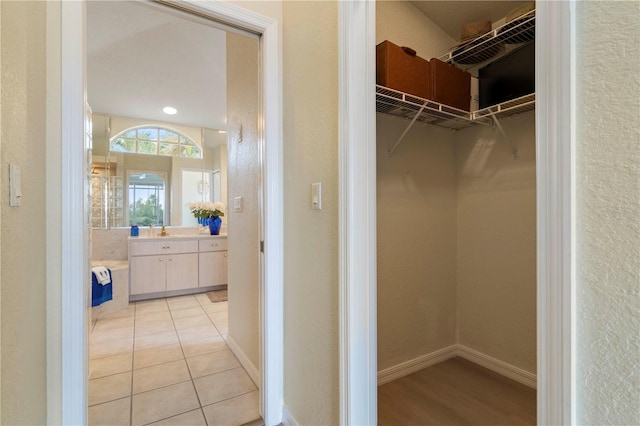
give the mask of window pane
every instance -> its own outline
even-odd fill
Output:
[[[180,153],[178,145],[169,143],[160,143],[160,147],[159,152],[160,155],[171,156],[179,156]]]
[[[138,129],[138,139],[151,140],[158,140],[158,129],[156,128],[145,128],[143,129]]]
[[[181,149],[181,155],[182,157],[191,158],[201,158],[200,150],[198,147],[192,146],[182,146]]]
[[[157,142],[155,142],[139,140],[138,143],[138,153],[147,154],[157,154]]]
[[[151,224],[158,225],[162,225],[164,212],[165,186],[164,178],[157,173],[151,172],[141,172],[129,174],[129,224],[137,224],[143,226],[147,226]]]
[[[162,141],[173,142],[178,142],[178,136],[179,135],[174,132],[168,130],[162,129],[160,129],[159,132],[160,139],[158,139]]]
[[[111,143],[111,150],[118,152],[135,152],[135,139],[118,138]]]
[[[135,139],[136,137],[136,130],[134,129],[135,130],[131,130],[122,135],[122,137],[131,139]]]

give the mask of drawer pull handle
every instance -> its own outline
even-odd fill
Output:
[[[169,246],[163,246],[162,249],[168,249],[171,247]]]
[[[161,257],[160,256],[159,261],[163,261],[163,258]]]
[[[217,243],[213,243],[212,242],[211,247],[216,247],[219,245]]]
[[[171,258],[170,256],[169,261],[172,261],[172,257]]]
[[[224,257],[227,257],[229,255],[226,253],[225,252]]]

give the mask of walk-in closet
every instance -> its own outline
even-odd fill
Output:
[[[377,1],[376,6],[377,78],[376,101],[377,119],[378,424],[463,425],[492,424],[536,424],[536,216],[535,83],[535,3],[515,1]],[[409,63],[394,70],[398,60]]]

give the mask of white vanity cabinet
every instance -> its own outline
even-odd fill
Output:
[[[199,240],[199,283],[200,287],[217,286],[227,284],[227,240]]]
[[[129,246],[130,286],[130,300],[140,300],[150,298],[179,295],[207,291],[210,287],[227,284],[226,256],[227,244],[226,237],[202,237],[168,238],[131,238]]]

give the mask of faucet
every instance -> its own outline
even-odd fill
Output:
[[[170,235],[166,232],[165,226],[163,224],[161,231],[161,233],[157,235],[162,236],[166,236]]]

